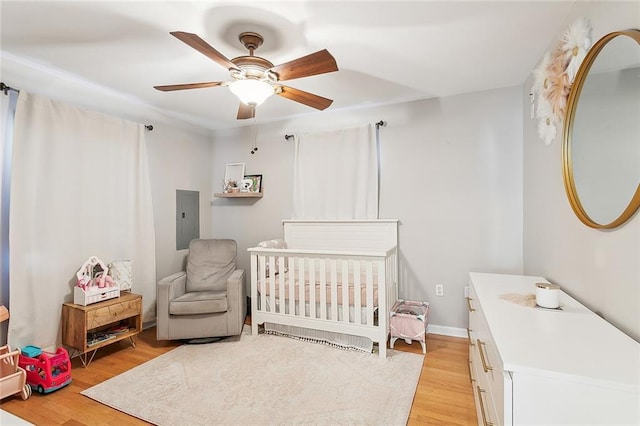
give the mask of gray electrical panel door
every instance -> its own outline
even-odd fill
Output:
[[[191,240],[199,238],[199,191],[177,190],[176,193],[176,250],[187,249]]]

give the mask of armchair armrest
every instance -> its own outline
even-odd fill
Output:
[[[245,273],[244,269],[236,269],[231,275],[228,279],[228,286],[233,284],[230,284],[234,282],[237,283],[244,282],[245,277]]]
[[[242,269],[236,269],[232,274],[227,281],[228,321],[228,329],[235,334],[240,334],[246,317],[247,307],[246,308],[247,302],[245,280],[245,271]]]
[[[170,301],[186,293],[186,271],[182,271],[173,274],[161,279],[158,283],[158,297],[159,299],[161,294],[166,295],[164,298],[168,301]]]
[[[156,304],[157,326],[156,324],[158,340],[169,340],[169,305],[170,301],[184,294],[186,290],[186,273],[184,270],[161,279],[157,284],[157,299]]]

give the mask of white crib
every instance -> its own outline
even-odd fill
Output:
[[[386,357],[386,344],[389,331],[389,311],[398,297],[397,236],[398,220],[342,220],[338,221],[284,220],[283,224],[286,249],[252,247],[248,249],[251,259],[251,306],[252,334],[257,334],[259,324],[270,323],[367,338],[378,344],[380,357]]]

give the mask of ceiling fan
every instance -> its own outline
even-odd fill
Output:
[[[229,70],[233,81],[192,83],[172,85],[153,86],[159,91],[170,91],[213,87],[220,86],[227,86],[241,101],[236,119],[247,119],[255,117],[255,107],[259,105],[270,96],[275,94],[317,109],[323,110],[330,106],[333,101],[329,99],[304,91],[280,84],[280,82],[305,77],[337,71],[338,67],[333,56],[325,49],[297,59],[275,66],[270,61],[258,56],[254,56],[254,51],[262,44],[264,39],[260,34],[253,32],[244,32],[239,35],[239,40],[249,52],[249,56],[240,56],[229,60],[196,34],[178,31],[169,33],[180,40]]]

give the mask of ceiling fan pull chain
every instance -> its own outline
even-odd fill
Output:
[[[256,139],[257,131],[257,127],[255,121],[255,117],[254,119],[253,128],[253,132],[252,149],[250,152],[253,156],[253,154],[258,151],[257,142],[257,137]]]

